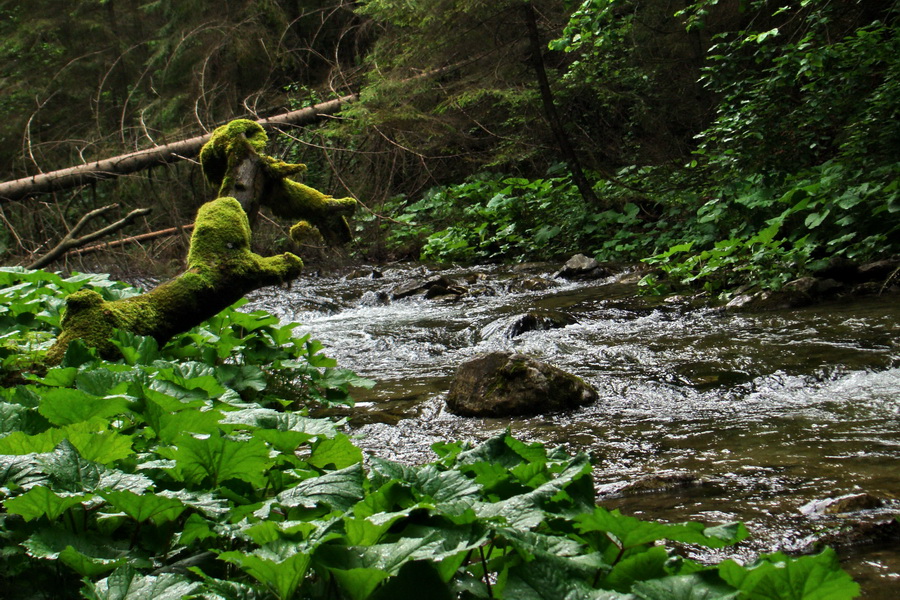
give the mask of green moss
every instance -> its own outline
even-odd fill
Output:
[[[358,201],[349,197],[337,199],[313,188],[288,179],[283,179],[270,198],[264,199],[264,204],[270,208],[274,214],[284,218],[302,220],[297,226],[307,227],[311,224],[319,230],[325,240],[334,244],[343,244],[352,239],[352,233],[345,217],[354,213]],[[294,234],[292,229],[292,239]]]
[[[217,189],[221,189],[226,182],[226,177],[230,168],[245,158],[250,151],[254,152],[262,156],[268,142],[268,137],[264,129],[256,122],[240,118],[214,130],[210,140],[202,148],[200,154],[200,161],[207,180]]]
[[[202,206],[198,212],[188,257],[188,268],[185,273],[145,294],[115,301],[104,301],[98,293],[88,290],[76,292],[67,298],[61,333],[55,345],[48,351],[47,360],[52,365],[60,362],[69,343],[74,339],[82,339],[86,344],[97,348],[101,356],[114,359],[119,352],[110,341],[114,329],[124,329],[140,335],[154,336],[161,345],[176,333],[186,330],[230,305],[251,290],[292,280],[301,272],[303,262],[291,253],[270,257],[261,257],[250,250],[250,229],[247,217],[237,200],[225,197],[216,199]]]

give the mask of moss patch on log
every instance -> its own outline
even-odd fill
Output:
[[[101,356],[115,359],[119,353],[111,341],[114,329],[124,329],[140,335],[152,336],[162,345],[174,335],[187,330],[224,309],[252,290],[293,280],[302,270],[302,260],[290,253],[265,258],[250,251],[250,229],[246,214],[235,199],[226,197],[214,200],[200,207],[191,240],[187,269],[183,274],[145,294],[116,301],[105,301],[95,292],[87,290],[76,292],[67,298],[61,333],[47,355],[49,364],[59,364],[72,339],[82,339],[87,345],[97,348]]]

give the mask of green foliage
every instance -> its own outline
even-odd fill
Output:
[[[768,289],[777,289],[788,281],[825,265],[830,257],[840,256],[859,262],[900,251],[897,233],[900,228],[895,217],[900,210],[900,164],[890,164],[870,171],[852,170],[845,162],[829,161],[815,168],[784,178],[777,186],[758,175],[711,191],[715,196],[697,208],[696,223],[706,227],[710,233],[706,240],[687,236],[667,250],[644,260],[660,269],[669,278],[669,285],[701,285],[712,293],[725,292],[747,282]],[[644,282],[652,291],[659,292],[665,289],[652,275]]]
[[[7,597],[108,598],[353,598],[671,598],[675,597],[836,599],[853,597],[859,589],[840,569],[832,553],[794,559],[776,553],[746,567],[732,561],[706,566],[667,551],[665,541],[720,548],[746,538],[744,525],[665,524],[643,521],[595,506],[589,458],[518,441],[505,432],[478,446],[460,443],[435,444],[436,462],[412,467],[372,457],[364,467],[362,453],[334,422],[287,411],[271,397],[259,404],[274,372],[297,367],[285,360],[256,373],[268,360],[307,346],[290,346],[285,328],[277,327],[269,315],[230,310],[190,335],[192,342],[159,348],[133,336],[119,335],[127,360],[109,364],[72,347],[65,364],[0,390],[0,540],[0,581]],[[15,314],[40,313],[73,286],[96,283],[108,293],[130,293],[129,288],[98,278],[63,278],[48,273],[4,270],[5,296]],[[17,322],[5,321],[3,331],[22,335]],[[253,402],[242,396],[249,390],[259,393]],[[42,286],[44,302],[31,293]],[[33,320],[41,328],[55,322]]]
[[[441,262],[463,262],[542,259],[558,258],[591,248],[597,257],[606,260],[637,260],[658,249],[667,221],[649,219],[642,205],[646,204],[657,210],[659,206],[635,200],[627,190],[606,182],[597,183],[596,192],[610,208],[599,211],[586,206],[576,187],[568,177],[550,177],[542,179],[530,179],[483,174],[469,179],[466,183],[432,188],[418,201],[404,207],[396,220],[408,226],[390,226],[388,240],[398,246],[411,244],[414,239],[422,244],[421,259]],[[640,173],[622,172],[622,177],[640,177]]]

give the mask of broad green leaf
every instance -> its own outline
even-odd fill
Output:
[[[615,537],[622,548],[630,548],[664,539],[681,542],[698,544],[713,548],[718,548],[733,544],[743,539],[748,535],[746,529],[740,524],[735,524],[707,529],[703,524],[691,522],[679,524],[667,524],[649,521],[643,521],[634,517],[623,515],[617,510],[609,511],[602,507],[596,507],[592,513],[580,515],[575,518],[579,531],[584,532],[596,531],[609,533]]]
[[[90,600],[182,600],[200,587],[201,583],[188,581],[184,576],[173,574],[165,574],[157,576],[141,575],[132,566],[124,566],[118,568],[108,577],[95,584],[88,583],[83,593]]]
[[[186,520],[178,536],[178,543],[185,546],[190,546],[194,541],[217,537],[217,535],[211,528],[211,523],[206,519],[200,515],[195,513],[190,515]]]
[[[0,439],[0,454],[10,454],[17,455],[37,453],[48,453],[64,440],[68,440],[83,458],[103,464],[107,464],[128,456],[133,453],[131,437],[106,430],[108,422],[95,418],[88,421],[76,423],[60,428],[52,428],[35,435],[27,435],[20,432],[15,432]]]
[[[110,342],[117,347],[125,361],[128,365],[145,364],[150,364],[154,361],[160,358],[159,347],[157,342],[153,337],[136,335],[132,332],[124,330],[116,330]]]
[[[126,399],[119,397],[105,398],[92,395],[76,389],[56,388],[45,391],[38,411],[54,425],[61,426],[87,421],[93,418],[105,419],[117,414],[123,413],[127,410],[129,403]]]
[[[641,581],[666,577],[665,565],[669,555],[663,546],[653,546],[645,551],[630,556],[616,563],[614,567],[602,578],[601,586],[605,589],[611,589],[622,592],[628,592],[636,581]]]
[[[374,568],[364,568],[342,569],[332,568],[330,571],[337,581],[343,591],[353,600],[364,600],[370,597],[373,591],[377,588],[379,584],[390,576],[387,572]],[[431,595],[431,589],[427,592]],[[420,592],[425,591],[420,589]]]
[[[352,443],[347,435],[339,434],[333,438],[324,438],[314,444],[312,453],[307,462],[314,467],[340,469],[345,468],[357,463],[361,463],[363,459],[362,451]]]
[[[752,600],[841,600],[857,597],[860,592],[859,585],[845,572],[841,568],[835,552],[830,548],[817,555],[794,558],[778,553],[763,555],[754,563],[745,567],[732,560],[727,560],[721,563],[718,568],[720,576],[729,584],[741,591],[741,598]]]
[[[268,443],[276,450],[282,453],[290,454],[294,453],[297,449],[313,440],[317,436],[297,431],[282,431],[271,429],[258,429],[253,432],[253,436],[263,440]]]
[[[123,435],[110,431],[105,431],[87,421],[69,425],[63,428],[64,435],[79,452],[84,459],[93,461],[106,465],[127,457],[134,453],[132,446],[132,437]]]
[[[95,576],[112,570],[129,562],[142,566],[149,566],[150,562],[144,559],[130,554],[126,545],[92,532],[77,534],[61,529],[42,529],[23,542],[28,554],[34,557],[49,560],[59,560],[83,576]]]
[[[106,396],[120,394],[126,394],[133,389],[130,395],[137,395],[141,386],[149,385],[149,376],[142,370],[129,367],[124,365],[104,363],[101,368],[81,371],[76,375],[75,386],[81,391],[98,396]]]
[[[70,387],[74,384],[78,369],[74,367],[70,367],[62,368],[58,367],[49,370],[44,377],[39,377],[32,375],[26,375],[28,379],[49,387],[59,387],[66,388]]]
[[[222,418],[222,413],[216,410],[204,410],[188,407],[177,400],[169,398],[167,402],[158,396],[146,400],[143,415],[147,423],[156,433],[160,440],[166,444],[171,444],[184,433],[201,434],[211,434],[217,432],[219,422]],[[177,403],[177,410],[173,410],[168,401]]]
[[[260,408],[253,408],[227,412],[222,420],[222,424],[245,425],[265,429],[271,429],[279,431],[290,431],[303,433],[316,436],[334,437],[337,433],[338,423],[328,419],[314,419],[291,412],[281,412],[270,409]]]
[[[349,545],[358,546],[369,546],[378,543],[387,531],[399,520],[406,517],[408,513],[404,511],[390,514],[380,514],[375,518],[358,517],[352,518],[345,516],[343,520],[346,540]]]
[[[270,589],[279,600],[289,600],[303,581],[311,561],[311,555],[293,552],[288,544],[265,546],[252,555],[236,551],[220,553],[218,558],[236,565]]]
[[[127,563],[127,559],[123,557],[115,558],[105,558],[89,556],[76,549],[72,546],[68,546],[58,554],[58,559],[83,577],[95,577],[108,572]]]
[[[85,494],[60,496],[44,486],[37,486],[18,496],[7,499],[4,503],[7,512],[20,515],[27,521],[46,516],[50,521],[54,521],[68,509],[90,499],[91,495]]]
[[[225,385],[239,392],[250,389],[257,391],[263,391],[267,386],[267,381],[265,372],[259,366],[253,365],[235,365],[228,364],[217,367],[217,378]]]
[[[208,478],[214,488],[230,478],[240,479],[260,488],[265,485],[264,473],[271,465],[268,449],[263,441],[253,438],[246,440],[232,440],[217,432],[207,436],[182,435],[178,440],[177,446],[172,455],[176,462],[176,473],[179,478],[193,484],[199,484]]]
[[[8,488],[15,487],[27,488],[40,484],[45,484],[47,477],[37,463],[34,455],[0,455],[0,487],[4,487]]]
[[[663,578],[636,582],[632,588],[632,593],[642,600],[734,600],[738,598],[738,591],[724,583],[714,571],[684,575],[664,577]]]
[[[95,491],[106,472],[106,468],[95,462],[83,458],[78,451],[68,440],[64,439],[50,452],[34,456],[36,461],[40,465],[43,472],[49,477],[54,490],[75,493],[91,492]]]
[[[157,525],[174,520],[186,509],[185,505],[177,499],[164,497],[149,493],[137,494],[130,491],[108,491],[99,493],[111,506],[139,522],[151,520]]]
[[[295,507],[314,508],[319,504],[323,504],[336,511],[347,511],[364,497],[362,465],[358,463],[341,470],[327,473],[319,477],[307,479],[300,482],[292,488],[278,494],[276,501],[283,506],[289,508]],[[266,519],[268,515],[269,506],[257,511],[256,515]]]
[[[556,569],[552,564],[539,560],[535,560],[517,565],[511,568],[502,593],[504,598],[513,598],[520,600],[633,600],[634,596],[621,594],[613,591],[593,589],[589,583],[578,579],[571,579],[567,574]]]

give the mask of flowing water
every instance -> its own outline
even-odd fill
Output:
[[[267,289],[256,294],[253,304],[302,325],[297,332],[312,334],[341,365],[378,382],[374,389],[355,394],[357,406],[347,412],[359,445],[373,454],[410,463],[433,461],[430,444],[445,439],[483,440],[509,427],[518,438],[589,453],[594,459],[599,503],[640,516],[671,521],[745,521],[754,537],[721,555],[706,554],[699,558],[735,557],[749,561],[757,552],[798,551],[833,528],[853,528],[856,532],[900,515],[900,304],[895,294],[784,311],[739,313],[639,298],[629,277],[576,283],[553,280],[550,271],[537,266],[530,272],[490,267],[444,272],[472,292],[458,301],[427,300],[421,297],[390,301],[386,296],[395,285],[424,275],[421,268],[385,269],[381,278],[306,277],[293,290]],[[443,410],[444,394],[459,362],[483,352],[504,349],[526,352],[582,377],[599,391],[599,402],[571,413],[508,419],[459,418]],[[882,539],[849,546],[841,552],[845,566],[863,586],[865,598],[900,598],[900,537],[895,530],[876,525]],[[808,509],[811,502],[863,491],[882,500],[881,506],[824,516]],[[565,327],[510,336],[510,323],[532,309],[563,313],[575,321]],[[512,291],[543,284],[553,285],[540,291]]]

